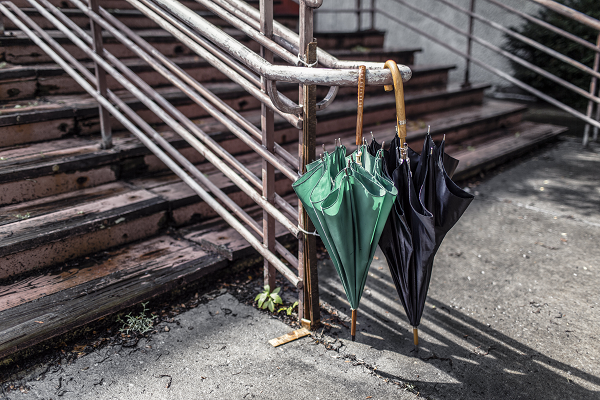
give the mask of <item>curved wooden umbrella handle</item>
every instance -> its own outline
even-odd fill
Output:
[[[396,62],[392,60],[387,60],[384,67],[391,70],[393,81],[393,85],[385,85],[384,87],[386,91],[395,90],[396,110],[397,124],[397,134],[400,139],[401,148],[404,147],[407,135],[405,105],[404,96],[403,81]]]
[[[359,66],[358,89],[358,100],[357,115],[356,138],[356,145],[359,146],[362,144],[363,130],[363,121],[364,99],[366,79],[366,66]]]

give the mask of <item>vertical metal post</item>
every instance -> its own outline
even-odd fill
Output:
[[[274,152],[274,112],[261,102],[261,117],[262,143],[268,151]],[[272,38],[273,34],[273,0],[260,0],[259,4],[260,12],[260,26],[261,32],[268,38]],[[268,202],[274,203],[275,188],[274,167],[264,159],[262,161],[262,173],[263,195]],[[275,220],[267,211],[263,211],[263,242],[269,251],[275,252]],[[269,285],[271,289],[275,288],[276,271],[274,266],[265,259],[264,262],[264,283]],[[260,53],[265,60],[271,63],[273,62],[273,53],[265,48],[261,46]],[[261,77],[261,90],[266,93],[267,89],[267,82],[265,78]]]
[[[361,29],[361,0],[356,0],[356,6],[355,4],[356,9],[357,27],[357,31],[360,31]]]
[[[375,0],[371,0],[370,9],[371,7],[370,16],[370,26],[373,31],[375,28],[375,8],[376,4]]]
[[[303,326],[309,329],[315,329],[320,323],[320,318],[316,248],[316,238],[312,235],[304,234],[299,241],[298,257],[299,261],[299,276],[303,281],[303,288],[299,295],[299,318]],[[300,85],[299,92],[299,104],[303,104],[303,128],[299,136],[299,170],[304,174],[306,165],[315,160],[316,136],[316,86],[306,86]],[[313,9],[306,6],[305,1],[301,0],[299,14],[299,49],[304,52],[305,62],[310,64],[316,61],[316,44],[313,39]],[[299,223],[301,228],[308,232],[314,232],[314,227],[303,207],[299,203]]]
[[[102,138],[102,148],[107,149],[112,147],[112,132],[110,124],[110,115],[106,109],[103,106],[99,105],[99,112],[100,126]],[[90,24],[93,41],[93,48],[96,54],[104,58],[103,51],[102,28],[93,21],[93,19],[90,19]],[[106,71],[100,67],[96,62],[95,65],[95,71],[97,83],[97,90],[100,95],[106,98],[107,96],[107,92]],[[88,0],[91,11],[99,14],[99,9],[98,0]]]
[[[596,117],[597,121],[600,114],[600,106],[591,100],[589,100],[588,103],[586,115],[587,117],[591,117],[595,105],[597,108]],[[597,78],[593,76],[590,83],[590,94],[594,97],[597,93]],[[589,131],[591,127],[589,124],[586,124],[584,131],[583,142],[583,146],[587,146],[589,141]],[[595,53],[593,68],[596,73],[599,69],[600,61],[600,52]],[[598,128],[594,126],[594,135],[593,137],[596,141],[598,133]],[[600,50],[600,30],[597,39],[597,49]]]
[[[469,35],[467,38],[467,54],[470,58],[472,51],[472,40],[474,20],[473,16],[469,14],[469,25],[468,27]],[[464,80],[462,86],[463,88],[467,88],[471,86],[470,79],[470,69],[471,63],[470,59],[466,59],[466,62]],[[470,0],[470,12],[473,13],[475,12],[475,0]]]
[[[302,324],[310,329],[314,329],[320,324],[320,316],[316,251],[316,237],[308,234],[304,234],[302,246],[302,255],[304,292],[303,317]],[[316,85],[304,85],[303,92],[303,125],[301,149],[301,164],[304,173],[305,166],[315,160],[316,136]],[[315,41],[308,44],[306,54],[306,63],[311,64],[317,60],[316,54],[317,46]],[[300,215],[300,219],[301,225],[305,231],[314,232],[314,227],[305,210],[301,210]]]

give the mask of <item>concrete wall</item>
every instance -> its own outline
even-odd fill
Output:
[[[463,82],[465,59],[409,29],[377,13],[375,20],[375,29],[387,31],[385,47],[390,49],[419,47],[424,50],[416,55],[416,63],[420,65],[431,64],[447,64],[456,65],[450,76],[451,83]],[[384,9],[401,20],[409,23],[460,50],[466,52],[467,42],[466,38],[442,26],[419,13],[410,10],[392,0],[375,0],[377,8]],[[468,31],[468,16],[434,0],[405,0],[416,6],[464,31]],[[356,15],[343,13],[322,13],[318,14],[316,29],[320,31],[351,31],[357,29]],[[518,26],[523,23],[522,19],[482,0],[476,0],[476,12],[506,27]],[[491,51],[474,42],[472,55],[496,68],[512,73],[511,66],[506,58]],[[474,32],[477,36],[498,46],[502,45],[504,38],[502,33],[480,22],[475,21]],[[471,66],[471,82],[485,82],[500,86],[511,86],[505,80],[477,66]],[[538,6],[528,1],[520,0],[500,0],[505,4],[531,15],[537,15]],[[325,0],[322,9],[336,9],[353,8],[356,0]],[[470,0],[451,0],[455,5],[469,9]],[[362,21],[363,29],[369,28],[370,16],[365,14]],[[370,0],[362,0],[362,8],[370,7]]]

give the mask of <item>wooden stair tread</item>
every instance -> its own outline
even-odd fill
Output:
[[[0,342],[0,358],[14,352],[70,330],[164,292],[207,275],[226,266],[226,260],[223,256],[206,252],[192,242],[167,236],[163,236],[110,252],[104,252],[83,262],[67,266],[63,270],[29,278],[25,280],[1,287],[0,304]]]

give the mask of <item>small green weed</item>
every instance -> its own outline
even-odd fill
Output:
[[[291,306],[287,307],[283,307],[279,308],[277,312],[286,311],[286,313],[288,316],[292,314],[293,310],[293,309],[297,307],[299,303],[296,300]]]
[[[30,218],[30,216],[31,216],[29,212],[26,212],[28,213],[22,215],[20,214],[14,215],[14,217],[22,220]]]
[[[153,326],[153,320],[151,317],[147,317],[146,314],[147,309],[146,306],[149,302],[144,302],[146,303],[141,303],[143,308],[142,312],[138,315],[134,316],[130,313],[126,315],[124,320],[119,316],[116,320],[124,325],[120,328],[120,332],[127,334],[131,332],[138,334],[143,334],[151,330]]]
[[[270,285],[265,285],[263,292],[259,293],[254,300],[258,302],[259,308],[264,309],[269,309],[269,311],[274,312],[275,308],[275,304],[283,304],[282,300],[278,293],[280,292],[281,288],[279,287],[275,288],[271,293]]]

